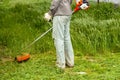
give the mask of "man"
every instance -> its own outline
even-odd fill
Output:
[[[72,13],[71,6],[70,6],[72,2],[72,0],[52,0],[51,7],[50,6],[50,11],[47,13],[45,13],[45,17],[44,18],[49,21],[50,21],[53,16],[53,28],[52,37],[53,37],[56,50],[57,60],[56,62],[56,66],[62,69],[65,69],[66,66],[70,67],[74,67],[74,53],[71,41],[70,34],[70,21]]]

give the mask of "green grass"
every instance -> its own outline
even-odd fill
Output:
[[[5,6],[9,6],[10,7],[4,7],[4,5],[5,3],[2,4],[0,10],[1,8],[0,16],[1,20],[0,21],[1,22],[0,29],[0,46],[3,47],[5,46],[5,50],[0,52],[3,52],[4,55],[9,55],[7,54],[14,56],[18,54],[20,54],[21,49],[25,48],[27,46],[35,39],[40,35],[50,28],[51,27],[43,18],[43,14],[44,16],[45,11],[40,11],[44,8],[45,9],[47,9],[47,7],[42,5],[44,4],[43,3],[41,0],[41,3],[36,3],[38,2],[32,3],[32,1],[29,2],[31,3],[22,4],[25,2],[17,1],[20,3],[14,2],[17,4],[14,6],[13,7],[11,3],[12,1],[10,0],[9,5],[8,5],[6,0],[6,4]],[[38,43],[33,45],[32,47],[25,51],[32,52],[44,52],[48,50],[50,50],[51,47],[50,46],[52,42],[51,42],[52,40],[50,36],[49,38],[48,36],[52,35],[50,33],[46,35],[47,37],[43,38],[39,41],[38,42]],[[44,41],[46,40],[50,40],[48,42]],[[46,4],[49,5],[49,3],[45,2],[44,3],[48,3]],[[44,42],[44,43],[42,42],[43,40]],[[42,6],[44,7],[41,7]],[[46,46],[47,45],[49,46]],[[13,53],[10,53],[11,52]]]
[[[76,13],[72,16],[71,23],[71,35],[74,49],[76,54],[88,54],[88,53],[93,55],[96,53],[116,52],[120,52],[120,29],[119,8],[115,9],[113,5],[114,4],[110,4],[102,3],[98,5],[97,5],[92,2],[91,5],[90,9],[89,9],[85,11],[80,11]],[[45,1],[37,0],[33,1],[33,0],[28,1],[24,0],[25,1],[17,0],[3,0],[0,5],[0,24],[1,22],[0,29],[0,46],[5,48],[4,49],[6,50],[2,51],[4,55],[10,55],[14,56],[21,53],[20,52],[21,50],[32,42],[33,40],[46,31],[51,27],[43,18],[45,12],[49,11],[50,1]],[[54,51],[53,42],[52,37],[50,32],[43,38],[26,50],[26,51],[34,53],[38,52],[39,53],[50,51]],[[75,5],[73,3],[72,8],[73,9]]]
[[[50,24],[43,19],[44,13],[48,11],[49,9],[50,4],[50,0],[16,0],[0,0],[0,79],[3,80],[56,80],[60,80],[58,79],[65,80],[119,80],[120,78],[119,58],[120,56],[119,51],[120,53],[120,14],[119,16],[120,11],[120,7],[116,9],[114,8],[113,4],[99,3],[101,4],[97,5],[92,2],[91,1],[91,5],[90,9],[84,11],[80,11],[76,13],[72,16],[71,23],[71,36],[75,54],[75,65],[74,69],[66,68],[65,72],[62,71],[56,68],[55,65],[56,58],[55,54],[55,50],[51,34],[51,32],[50,32],[33,45],[25,50],[22,50],[40,35],[46,31],[51,27],[51,24]],[[27,52],[31,54],[31,59],[26,62],[20,63],[15,62],[11,60],[12,57],[12,59],[16,56],[21,54],[23,52]],[[79,72],[87,72],[87,74],[85,75],[80,75]],[[75,6],[73,3],[72,8],[73,10]]]
[[[120,54],[118,53],[114,54],[100,55],[101,54],[94,56],[87,55],[83,56],[75,56],[75,64],[74,68],[66,68],[65,71],[63,71],[59,69],[58,70],[55,66],[56,57],[54,53],[48,52],[50,53],[41,54],[37,54],[31,55],[31,59],[26,62],[21,63],[6,61],[5,63],[5,60],[1,61],[0,60],[0,64],[3,66],[0,66],[0,74],[1,80],[119,80],[120,78],[120,63],[119,65],[120,59],[119,61]],[[78,74],[81,72],[85,72],[88,74]]]

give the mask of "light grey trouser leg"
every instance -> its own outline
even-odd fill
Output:
[[[69,66],[74,66],[74,54],[72,45],[70,35],[70,29],[69,31],[70,27],[70,21],[66,24],[64,34],[64,48],[65,54],[66,64]]]
[[[65,67],[65,63],[66,64],[69,66],[73,66],[74,64],[74,55],[71,41],[70,36],[70,30],[69,32],[70,24],[70,18],[72,17],[68,16],[55,16],[53,19],[53,34],[54,42],[56,50],[57,56],[57,66],[63,68]]]

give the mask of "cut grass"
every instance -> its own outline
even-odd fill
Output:
[[[72,80],[119,80],[120,78],[120,63],[119,65],[120,59],[119,61],[120,54],[118,53],[114,54],[100,55],[101,54],[94,56],[87,55],[81,56],[75,56],[75,64],[74,68],[66,68],[65,71],[63,71],[55,67],[56,57],[54,53],[48,52],[50,53],[41,54],[37,54],[31,55],[31,59],[25,62],[20,63],[7,61],[6,62],[0,61],[0,76],[1,80],[69,80],[67,79]],[[85,72],[88,74],[80,74],[80,72]]]

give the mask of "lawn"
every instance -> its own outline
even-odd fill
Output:
[[[104,55],[100,55],[92,56],[88,55],[80,56],[75,55],[75,64],[74,68],[70,68],[66,67],[65,71],[63,71],[55,67],[55,63],[56,59],[55,53],[50,52],[42,54],[37,54],[31,55],[31,57],[28,61],[20,63],[19,63],[15,61],[11,61],[9,56],[9,58],[1,58],[0,65],[0,76],[1,80],[120,80],[120,62],[120,58],[119,60],[120,55],[119,53],[115,53]]]

